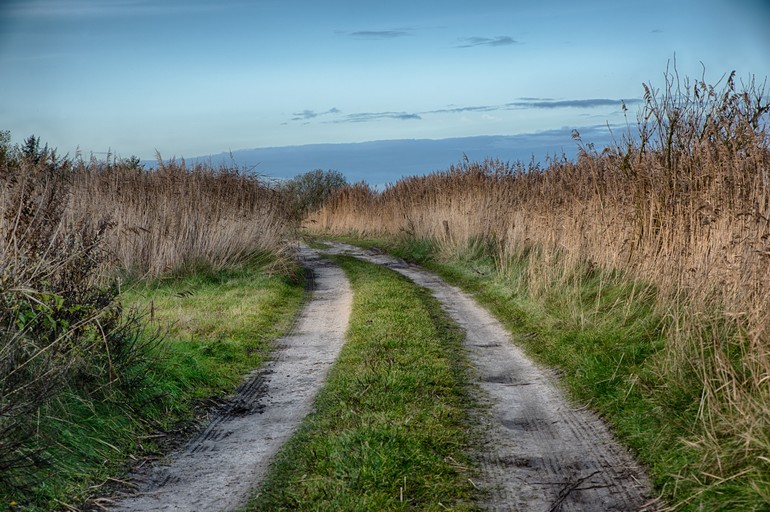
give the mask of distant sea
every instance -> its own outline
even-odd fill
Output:
[[[471,161],[489,158],[512,162],[539,162],[545,164],[549,158],[566,156],[572,160],[577,155],[578,145],[572,137],[572,127],[527,134],[479,136],[441,139],[415,139],[385,140],[356,143],[322,144],[244,149],[216,154],[184,158],[188,162],[209,162],[216,166],[223,165],[247,169],[268,179],[284,180],[314,169],[334,169],[344,174],[350,183],[365,181],[371,185],[381,188],[406,176],[423,175],[435,171],[448,169],[450,165],[460,163],[466,156]],[[607,126],[577,128],[584,143],[593,143],[600,150],[612,140]],[[156,167],[157,161],[145,161],[148,167]]]

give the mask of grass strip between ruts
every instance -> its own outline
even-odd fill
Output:
[[[438,303],[428,292],[389,270],[347,257],[337,257],[353,286],[354,302],[346,343],[315,403],[315,408],[280,453],[259,493],[248,506],[248,510],[446,510],[471,510],[474,491],[468,451],[472,434],[468,428],[467,368],[462,355],[462,330],[442,313]]]

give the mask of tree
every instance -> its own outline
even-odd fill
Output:
[[[0,165],[6,164],[10,161],[12,157],[13,147],[11,144],[11,135],[10,131],[4,130],[0,130]]]
[[[304,215],[321,207],[333,192],[348,185],[347,181],[343,174],[335,170],[329,170],[325,171],[317,169],[297,176],[286,182],[282,188],[291,199],[298,215]]]
[[[32,135],[24,140],[21,150],[23,157],[32,163],[36,164],[43,160],[48,152],[48,148],[47,144],[42,149],[40,146],[40,138]]]
[[[121,160],[121,164],[125,165],[127,167],[132,169],[143,170],[145,166],[141,163],[141,159],[135,155],[129,157]]]

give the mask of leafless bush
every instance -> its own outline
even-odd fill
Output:
[[[108,333],[119,320],[119,312],[113,301],[114,294],[94,286],[94,273],[104,256],[101,241],[108,226],[102,218],[66,226],[63,220],[70,188],[70,164],[57,160],[55,153],[46,149],[0,161],[0,284],[0,476],[0,485],[9,486],[22,481],[26,471],[40,461],[30,443],[36,410],[62,388],[83,363],[98,367],[102,358],[91,357],[102,352],[101,344],[110,345]]]

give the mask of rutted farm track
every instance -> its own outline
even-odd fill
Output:
[[[557,511],[634,511],[654,507],[647,475],[613,439],[601,421],[589,412],[575,407],[565,399],[550,372],[533,364],[514,344],[502,325],[468,296],[427,271],[386,255],[336,243],[326,252],[353,256],[395,270],[431,292],[441,303],[446,313],[466,331],[465,348],[478,385],[477,398],[484,407],[472,414],[479,423],[485,441],[475,454],[480,466],[481,481],[474,483],[487,489],[487,502],[479,505],[488,510]],[[313,400],[342,345],[351,305],[351,290],[341,270],[309,248],[302,247],[301,257],[314,276],[313,295],[291,333],[277,344],[272,362],[248,378],[230,403],[197,438],[167,464],[138,475],[139,493],[124,498],[116,510],[231,510],[244,504],[266,473],[270,461],[311,408]]]
[[[307,249],[303,249],[300,256],[311,277],[312,299],[306,306],[289,334],[277,342],[272,360],[249,376],[223,410],[215,416],[207,427],[167,464],[157,466],[136,476],[139,492],[123,499],[115,510],[136,511],[206,511],[231,510],[245,503],[255,483],[264,478],[272,458],[310,410],[313,399],[342,347],[350,310],[352,293],[341,269]]]

